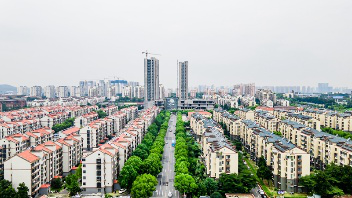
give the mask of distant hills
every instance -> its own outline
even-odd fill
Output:
[[[5,84],[0,84],[0,94],[4,94],[10,92],[16,92],[17,90],[17,88],[13,86]]]

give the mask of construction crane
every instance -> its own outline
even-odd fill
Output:
[[[145,52],[142,52],[142,54],[146,54],[146,58],[148,58],[148,54],[153,55],[161,55],[159,54],[155,54],[151,53],[146,50]]]

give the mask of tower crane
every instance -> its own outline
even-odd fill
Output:
[[[148,58],[148,54],[153,55],[161,55],[159,54],[155,54],[151,53],[146,50],[145,52],[142,52],[142,54],[146,54],[146,58]]]

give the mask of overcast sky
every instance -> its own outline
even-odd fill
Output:
[[[34,0],[30,1],[4,0],[0,2],[0,84],[23,85],[78,85],[78,81],[118,77],[131,81],[138,81],[143,84],[143,56],[141,52],[145,50],[160,54],[160,82],[167,87],[176,87],[176,61],[189,60],[189,77],[191,86],[202,84],[229,85],[253,82],[259,85],[315,85],[319,82],[328,82],[334,86],[352,87],[352,0],[301,0],[253,1],[249,0],[209,1],[179,1],[157,0],[97,1],[62,1]]]

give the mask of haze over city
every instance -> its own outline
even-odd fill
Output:
[[[352,11],[352,2],[348,0],[336,1],[315,0],[311,1],[223,1],[215,3],[215,1],[124,1],[0,1],[0,54],[1,74],[0,84],[9,84],[14,86],[53,85],[77,85],[78,81],[102,79],[114,76],[133,81],[143,82],[143,51],[147,50],[162,55],[157,57],[160,61],[160,83],[171,88],[176,88],[176,61],[189,60],[190,86],[202,84],[229,85],[253,82],[260,86],[271,85],[304,85],[315,86],[319,82],[327,82],[334,86],[351,87],[352,39]]]

